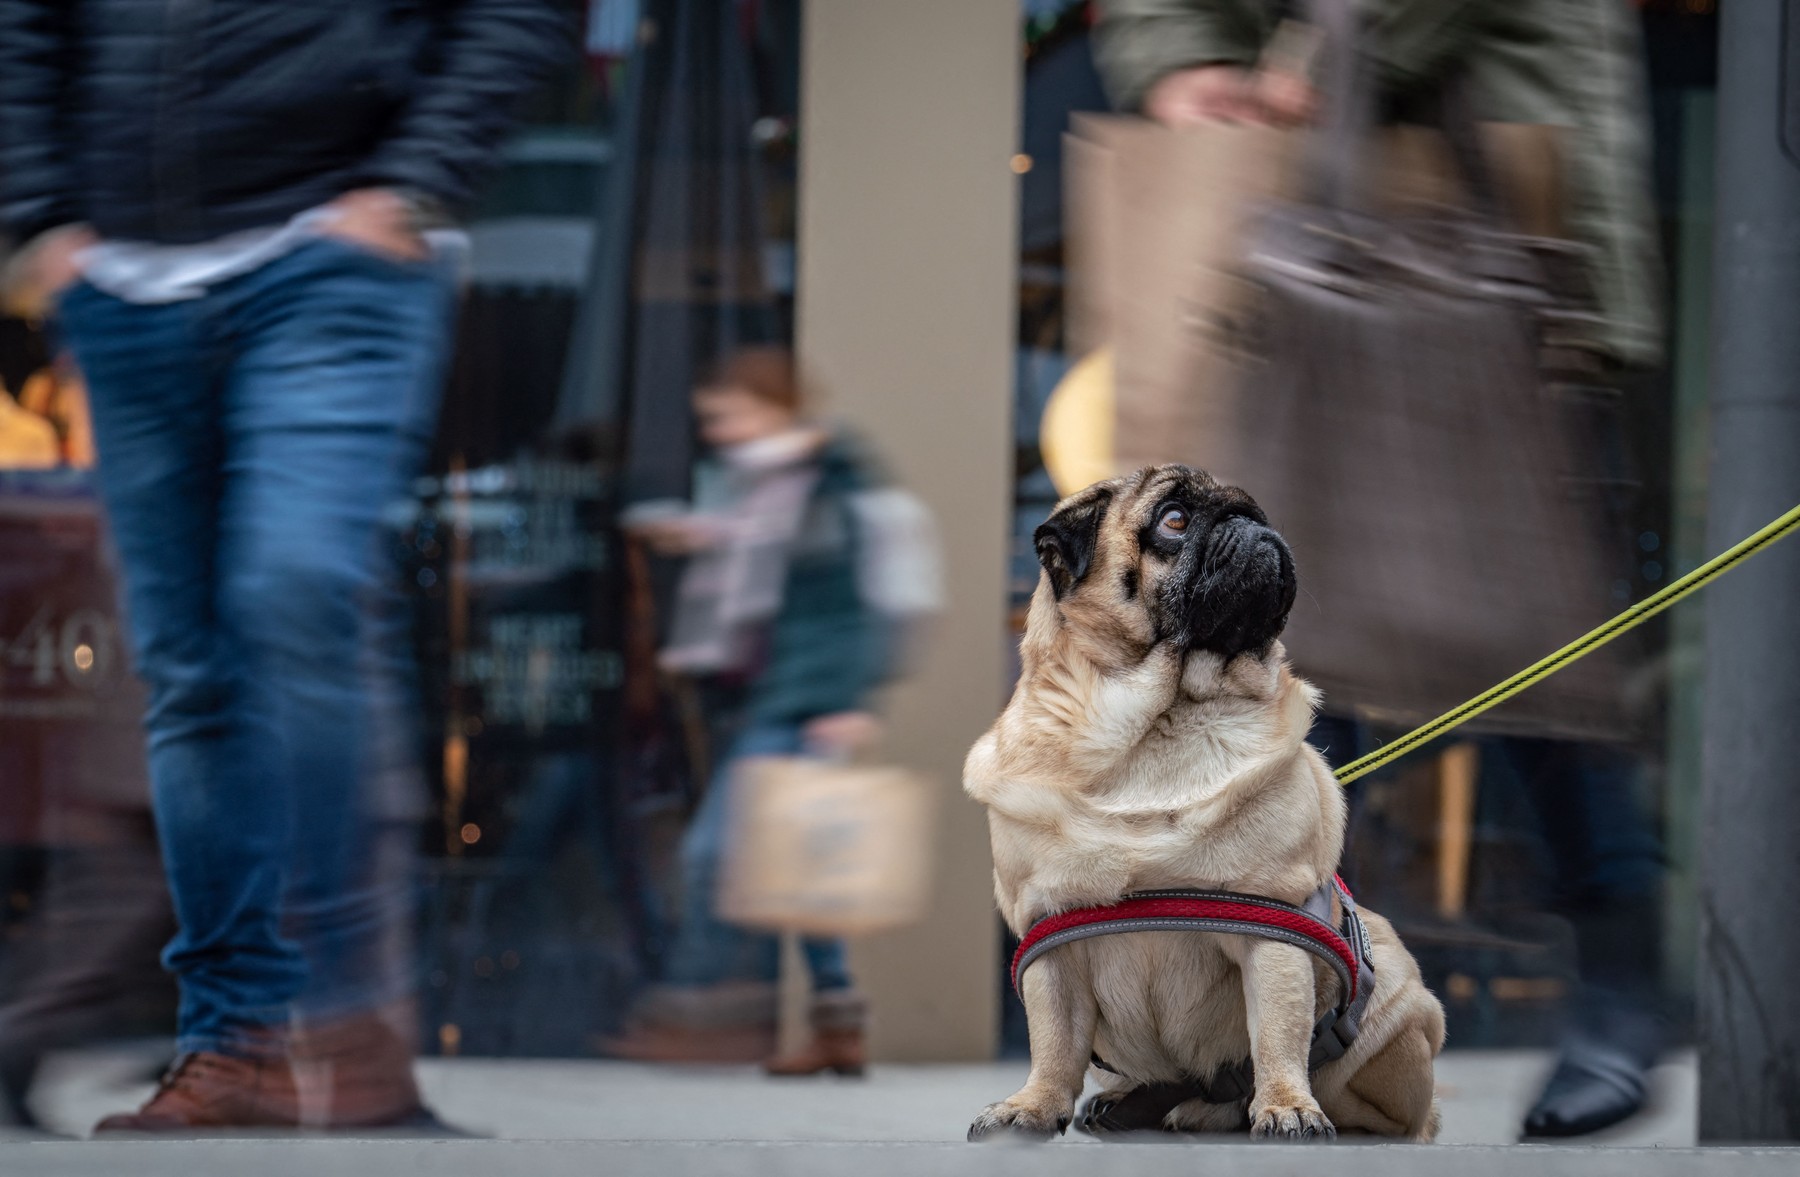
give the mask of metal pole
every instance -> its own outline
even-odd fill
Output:
[[[1700,1138],[1704,1141],[1800,1141],[1800,926],[1793,921],[1793,898],[1800,893],[1800,544],[1770,550],[1710,589],[1706,606],[1699,890],[1700,968],[1697,991],[1700,1053]],[[1708,518],[1709,548],[1724,547],[1800,500],[1800,0],[1731,0],[1721,5],[1714,268],[1712,455]]]

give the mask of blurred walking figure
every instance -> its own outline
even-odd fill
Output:
[[[1116,102],[1174,127],[1230,122],[1291,126],[1327,117],[1319,93],[1270,46],[1284,17],[1354,10],[1361,43],[1385,113],[1428,113],[1466,94],[1474,119],[1558,126],[1562,151],[1545,169],[1558,180],[1553,218],[1591,251],[1588,276],[1600,311],[1560,342],[1580,360],[1580,394],[1597,401],[1628,372],[1660,362],[1658,283],[1648,178],[1642,65],[1634,15],[1621,0],[1548,0],[1520,5],[1471,0],[1423,2],[1324,0],[1294,8],[1267,0],[1104,0],[1095,53]],[[1528,1135],[1569,1136],[1597,1130],[1637,1112],[1646,1101],[1646,1073],[1663,1044],[1657,1006],[1660,847],[1636,794],[1634,757],[1620,746],[1509,736],[1496,742],[1492,762],[1513,768],[1534,803],[1555,863],[1560,907],[1575,929],[1583,985],[1558,1067],[1524,1123]],[[1313,737],[1337,765],[1368,749],[1366,733],[1348,716],[1322,717]],[[1443,422],[1394,420],[1383,427],[1432,449],[1470,439],[1445,435]],[[1463,519],[1443,541],[1474,546],[1518,523],[1492,517]],[[1582,470],[1601,497],[1616,496],[1622,470]],[[1389,501],[1381,513],[1428,512],[1433,504]],[[1583,458],[1618,464],[1615,451],[1597,445]],[[1466,627],[1478,644],[1483,619],[1467,608]],[[1441,404],[1456,405],[1454,381],[1443,383]],[[1320,482],[1311,493],[1346,494],[1346,488]],[[1529,569],[1503,569],[1489,577],[1527,576]],[[1513,653],[1519,664],[1545,651],[1534,649]],[[1395,559],[1431,560],[1421,553],[1389,553]],[[1506,197],[1510,177],[1500,173],[1496,185]]]
[[[731,356],[693,396],[699,435],[713,455],[696,470],[694,504],[643,504],[628,516],[628,526],[662,553],[687,557],[661,667],[694,682],[707,712],[712,746],[723,751],[681,846],[681,920],[661,984],[648,994],[613,1053],[645,1059],[747,1061],[768,1056],[775,1045],[779,939],[723,923],[714,909],[720,868],[730,834],[734,770],[750,757],[803,755],[846,759],[873,743],[880,733],[873,694],[896,670],[905,634],[900,619],[934,604],[935,573],[904,555],[918,551],[909,498],[891,487],[851,439],[808,420],[795,360],[785,350],[762,346]],[[799,1054],[767,1060],[771,1073],[862,1072],[867,1004],[855,987],[841,939],[805,937],[801,942],[812,983],[812,1040]]]
[[[179,930],[163,958],[180,983],[178,1062],[142,1110],[102,1121],[99,1132],[397,1123],[420,1114],[396,943],[406,924],[406,794],[417,786],[403,626],[380,543],[382,510],[405,494],[432,435],[454,297],[454,269],[427,238],[466,202],[509,122],[509,105],[564,52],[566,18],[550,0],[361,0],[324,6],[227,0],[184,6],[153,0],[0,0],[0,219],[23,245],[10,274],[15,290],[50,301],[88,381],[105,503],[120,554],[136,669],[150,689],[146,719],[154,811]]]

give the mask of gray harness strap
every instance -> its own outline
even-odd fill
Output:
[[[1134,893],[1129,899],[1201,900],[1263,907],[1290,917],[1307,916],[1347,941],[1357,967],[1352,973],[1339,954],[1312,937],[1288,927],[1245,920],[1183,916],[1116,919],[1070,927],[1036,939],[1022,950],[1014,968],[1018,977],[1040,954],[1062,943],[1091,936],[1146,930],[1193,930],[1257,936],[1298,946],[1330,964],[1340,981],[1338,1002],[1315,1022],[1308,1059],[1309,1072],[1343,1056],[1356,1038],[1376,984],[1371,941],[1351,895],[1334,877],[1298,907],[1262,897],[1198,890],[1175,890]],[[1090,1131],[1144,1130],[1159,1127],[1169,1110],[1196,1097],[1210,1103],[1227,1104],[1248,1100],[1254,1091],[1254,1064],[1249,1058],[1222,1066],[1209,1077],[1186,1076],[1180,1081],[1144,1085],[1116,1098],[1096,1097],[1084,1113],[1084,1126]],[[1331,910],[1334,891],[1343,912],[1341,925],[1332,927]],[[1092,1062],[1103,1070],[1118,1073],[1095,1054]]]

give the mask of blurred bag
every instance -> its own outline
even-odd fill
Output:
[[[1179,156],[1156,165],[1132,149],[1149,139],[1145,130],[1112,137],[1112,197],[1098,245],[1117,251],[1101,281],[1112,310],[1101,321],[1116,354],[1116,459],[1121,468],[1181,460],[1250,491],[1294,549],[1302,590],[1284,640],[1298,671],[1324,689],[1326,709],[1399,724],[1416,724],[1476,694],[1610,616],[1608,538],[1616,533],[1608,501],[1624,485],[1616,460],[1602,454],[1615,395],[1600,377],[1598,360],[1575,343],[1593,322],[1582,250],[1565,242],[1516,232],[1504,222],[1485,144],[1454,89],[1438,117],[1454,172],[1414,133],[1374,129],[1373,98],[1362,68],[1333,68],[1325,103],[1326,123],[1309,141],[1279,132],[1221,128],[1156,134],[1188,138]],[[1486,729],[1586,737],[1621,737],[1633,728],[1624,701],[1623,661],[1610,648],[1489,715]],[[1190,176],[1197,212],[1134,215],[1121,203],[1163,198],[1149,176]],[[1514,183],[1507,222],[1535,205],[1534,228],[1548,218]],[[1195,170],[1208,151],[1222,161],[1203,184]],[[1436,201],[1461,189],[1472,209]],[[1105,200],[1100,185],[1075,190]]]
[[[732,785],[732,822],[720,878],[717,912],[725,921],[763,929],[821,935],[856,935],[904,925],[923,917],[929,898],[935,793],[925,781],[899,768],[855,766],[802,758],[750,758],[738,766]]]
[[[1242,256],[1242,243],[1257,206],[1291,192],[1298,134],[1266,128],[1225,124],[1176,130],[1140,118],[1076,114],[1066,141],[1070,351],[1086,357],[1108,347],[1114,360],[1113,450],[1119,470],[1171,459],[1192,439],[1214,431],[1213,401],[1203,394],[1222,381],[1222,360],[1195,330],[1207,318],[1230,315],[1236,292],[1231,275]],[[1090,432],[1074,446],[1098,439]]]
[[[1193,460],[1180,456],[1228,425],[1217,390],[1236,381],[1234,364],[1245,341],[1237,328],[1253,290],[1240,273],[1263,208],[1300,197],[1306,133],[1230,124],[1175,130],[1138,117],[1077,114],[1065,142],[1070,352],[1109,369],[1102,389],[1081,385],[1083,405],[1064,422],[1052,421],[1067,399],[1062,386],[1046,411],[1045,431],[1055,428],[1070,470],[1125,472],[1160,461]],[[1468,203],[1450,146],[1440,132],[1420,126],[1390,126],[1366,137],[1375,160],[1364,170],[1371,202],[1384,213]],[[1555,237],[1560,230],[1559,130],[1549,126],[1485,123],[1479,130],[1482,150],[1492,157],[1509,217],[1539,237]],[[1058,478],[1058,489],[1068,494],[1094,479],[1070,483]]]
[[[1299,670],[1324,690],[1328,707],[1411,724],[1432,718],[1601,623],[1614,611],[1608,543],[1627,551],[1616,518],[1624,485],[1616,425],[1617,389],[1608,385],[1599,357],[1580,344],[1596,334],[1586,251],[1569,243],[1525,234],[1509,224],[1460,79],[1438,92],[1435,113],[1471,199],[1467,209],[1423,205],[1397,212],[1371,203],[1358,175],[1368,164],[1374,105],[1366,63],[1342,52],[1309,172],[1309,200],[1271,203],[1262,211],[1238,274],[1247,289],[1228,332],[1235,378],[1220,389],[1228,426],[1202,444],[1197,457],[1217,475],[1250,489],[1295,550],[1306,593],[1290,621],[1287,642]],[[1611,646],[1487,717],[1487,728],[1580,738],[1620,738],[1632,733],[1620,650]]]
[[[1443,712],[1601,623],[1612,613],[1606,545],[1609,485],[1598,443],[1611,392],[1598,383],[1545,381],[1543,317],[1559,303],[1550,275],[1561,260],[1530,243],[1454,217],[1402,226],[1318,215],[1318,208],[1272,210],[1245,273],[1259,288],[1236,385],[1221,397],[1232,420],[1194,453],[1199,465],[1250,490],[1295,551],[1304,591],[1284,638],[1298,670],[1322,689],[1329,709],[1412,725]],[[1608,739],[1629,733],[1621,662],[1609,646],[1484,719],[1488,729]]]

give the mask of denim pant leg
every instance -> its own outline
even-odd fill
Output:
[[[1533,806],[1554,865],[1558,907],[1566,911],[1629,900],[1652,898],[1658,895],[1664,868],[1661,842],[1638,793],[1639,772],[1636,758],[1625,749],[1595,743],[1516,737],[1498,740],[1499,748],[1520,780]]]
[[[664,980],[674,986],[706,986],[734,980],[773,983],[779,975],[779,938],[741,928],[720,920],[714,911],[719,871],[731,825],[732,783],[737,762],[748,755],[794,755],[801,747],[800,732],[793,727],[754,727],[743,731],[719,764],[683,838],[680,853],[682,899],[679,926],[669,954]]]
[[[1569,921],[1574,934],[1580,986],[1571,1009],[1573,1034],[1626,1049],[1646,1067],[1667,1045],[1658,1012],[1661,1002],[1661,884],[1665,867],[1659,838],[1639,792],[1638,759],[1628,749],[1562,740],[1512,738],[1497,741],[1499,752],[1518,776],[1535,809],[1554,868],[1556,907]]]
[[[847,945],[841,937],[801,937],[800,945],[808,970],[811,988],[816,992],[851,988],[854,983],[849,971]],[[734,755],[743,756],[787,754],[805,754],[806,750],[802,734],[798,728],[753,728],[741,738]]]
[[[79,284],[63,298],[59,323],[85,374],[101,461],[97,477],[120,559],[122,590],[135,669],[149,689],[145,720],[153,808],[179,930],[164,952],[164,963],[180,981],[179,1037],[183,1050],[226,1049],[285,1017],[304,979],[300,948],[280,935],[280,900],[292,821],[286,779],[267,770],[273,733],[242,659],[218,623],[216,604],[219,520],[224,464],[221,398],[228,353],[212,298],[159,306],[136,306]]]
[[[403,656],[375,636],[398,632],[378,619],[386,578],[378,542],[382,511],[402,490],[424,451],[435,409],[451,301],[449,275],[433,267],[397,265],[337,243],[319,242],[191,301],[162,307],[136,307],[80,287],[64,303],[65,325],[89,381],[102,459],[101,483],[118,540],[139,671],[152,687],[148,720],[154,805],[180,928],[164,959],[182,982],[181,1049],[249,1049],[256,1029],[284,1021],[303,990],[346,1002],[368,981],[360,962],[397,916],[390,892],[362,877],[375,838],[364,789],[406,743],[387,723],[405,713]],[[282,936],[284,921],[302,943]]]
[[[404,502],[427,454],[440,400],[454,303],[452,274],[443,264],[400,264],[337,241],[321,239],[229,286],[235,352],[224,390],[228,474],[221,499],[219,612],[264,687],[276,736],[267,767],[287,782],[296,827],[283,902],[284,924],[305,951],[310,976],[297,1002],[310,1019],[367,1011],[410,988],[410,970],[395,967],[395,949],[411,920],[411,855],[395,852],[394,822],[423,791],[417,764],[416,683],[388,513]]]
[[[801,941],[801,948],[808,967],[812,990],[818,993],[853,988],[854,982],[849,970],[847,944],[843,939],[834,937],[803,937]]]
[[[747,930],[719,921],[714,910],[719,865],[730,830],[731,785],[734,765],[745,757],[802,755],[805,746],[800,728],[792,725],[753,725],[741,733],[715,774],[687,832],[682,845],[683,901],[682,919],[665,978],[672,985],[707,985],[729,980],[775,981],[779,973],[779,938]],[[836,938],[803,938],[802,945],[815,990],[850,987],[845,942]]]

